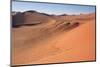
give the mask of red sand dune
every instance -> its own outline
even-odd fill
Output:
[[[87,23],[67,33],[65,33],[62,35],[58,37],[55,37],[53,41],[52,41],[48,43],[52,45],[49,46],[45,48],[51,47],[52,49],[56,49],[55,52],[59,51],[58,52],[58,53],[53,54],[53,53],[52,51],[50,56],[46,56],[46,57],[36,61],[30,63],[32,64],[32,63],[36,64],[49,63],[65,62],[69,62],[82,61],[89,61],[87,60],[91,61],[95,60],[95,32],[94,34],[95,30],[95,28],[94,24],[95,26],[94,22],[90,22],[88,23]],[[45,49],[44,50],[45,52]]]
[[[95,18],[94,16],[96,15],[90,14],[92,15],[82,15],[81,17],[81,21],[80,19],[76,20],[77,19],[70,20],[72,21],[71,24],[64,22],[58,22],[58,23],[52,20],[53,21],[43,24],[42,24],[35,26],[23,26],[19,28],[13,28],[12,31],[13,38],[11,39],[13,40],[12,43],[13,43],[12,48],[12,64],[15,65],[38,64],[52,63],[67,62],[84,61],[94,61],[95,59]],[[78,24],[74,22],[79,22],[79,24]],[[85,18],[84,20],[85,16],[87,17],[86,20]],[[77,17],[79,17],[78,15]],[[91,16],[91,20],[90,18]]]

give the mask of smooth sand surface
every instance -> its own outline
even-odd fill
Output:
[[[80,23],[79,25],[75,24],[70,26],[69,24],[63,23],[56,23],[52,21],[52,22],[45,24],[36,26],[24,27],[24,26],[20,28],[13,28],[12,31],[12,63],[14,65],[38,64],[52,63],[67,62],[84,61],[94,61],[95,59],[95,18],[87,20],[85,20],[85,21],[81,19],[79,22],[83,22],[83,24]],[[75,21],[77,21],[76,19]],[[68,26],[65,26],[66,25]]]

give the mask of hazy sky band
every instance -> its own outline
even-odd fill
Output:
[[[19,11],[23,12],[24,11],[33,10],[44,13],[50,14],[54,14],[58,15],[63,14],[75,14],[86,13],[90,13],[95,12],[95,6],[83,6],[77,5],[73,5],[65,4],[67,5],[63,4],[55,4],[49,3],[51,4],[46,3],[42,3],[32,2],[19,2],[13,1],[12,4],[12,11]]]

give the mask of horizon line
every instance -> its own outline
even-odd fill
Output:
[[[31,11],[39,13],[41,13],[49,15],[57,15],[55,16],[64,15],[78,15],[87,14],[91,14],[96,12],[85,13],[73,14],[64,13],[60,14],[50,14],[45,12],[35,11],[37,10],[32,10],[20,11],[13,11],[13,10],[10,12],[19,12],[23,13],[26,12]]]

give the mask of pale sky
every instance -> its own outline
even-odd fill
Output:
[[[21,12],[29,10],[33,10],[44,13],[50,14],[54,14],[58,15],[63,14],[67,14],[71,15],[74,14],[86,13],[90,13],[95,12],[95,6],[90,6],[78,5],[64,4],[57,4],[49,3],[45,3],[33,2],[35,1],[31,2],[19,2],[21,1],[17,2],[19,1],[13,1],[12,4],[12,11],[21,11]]]

